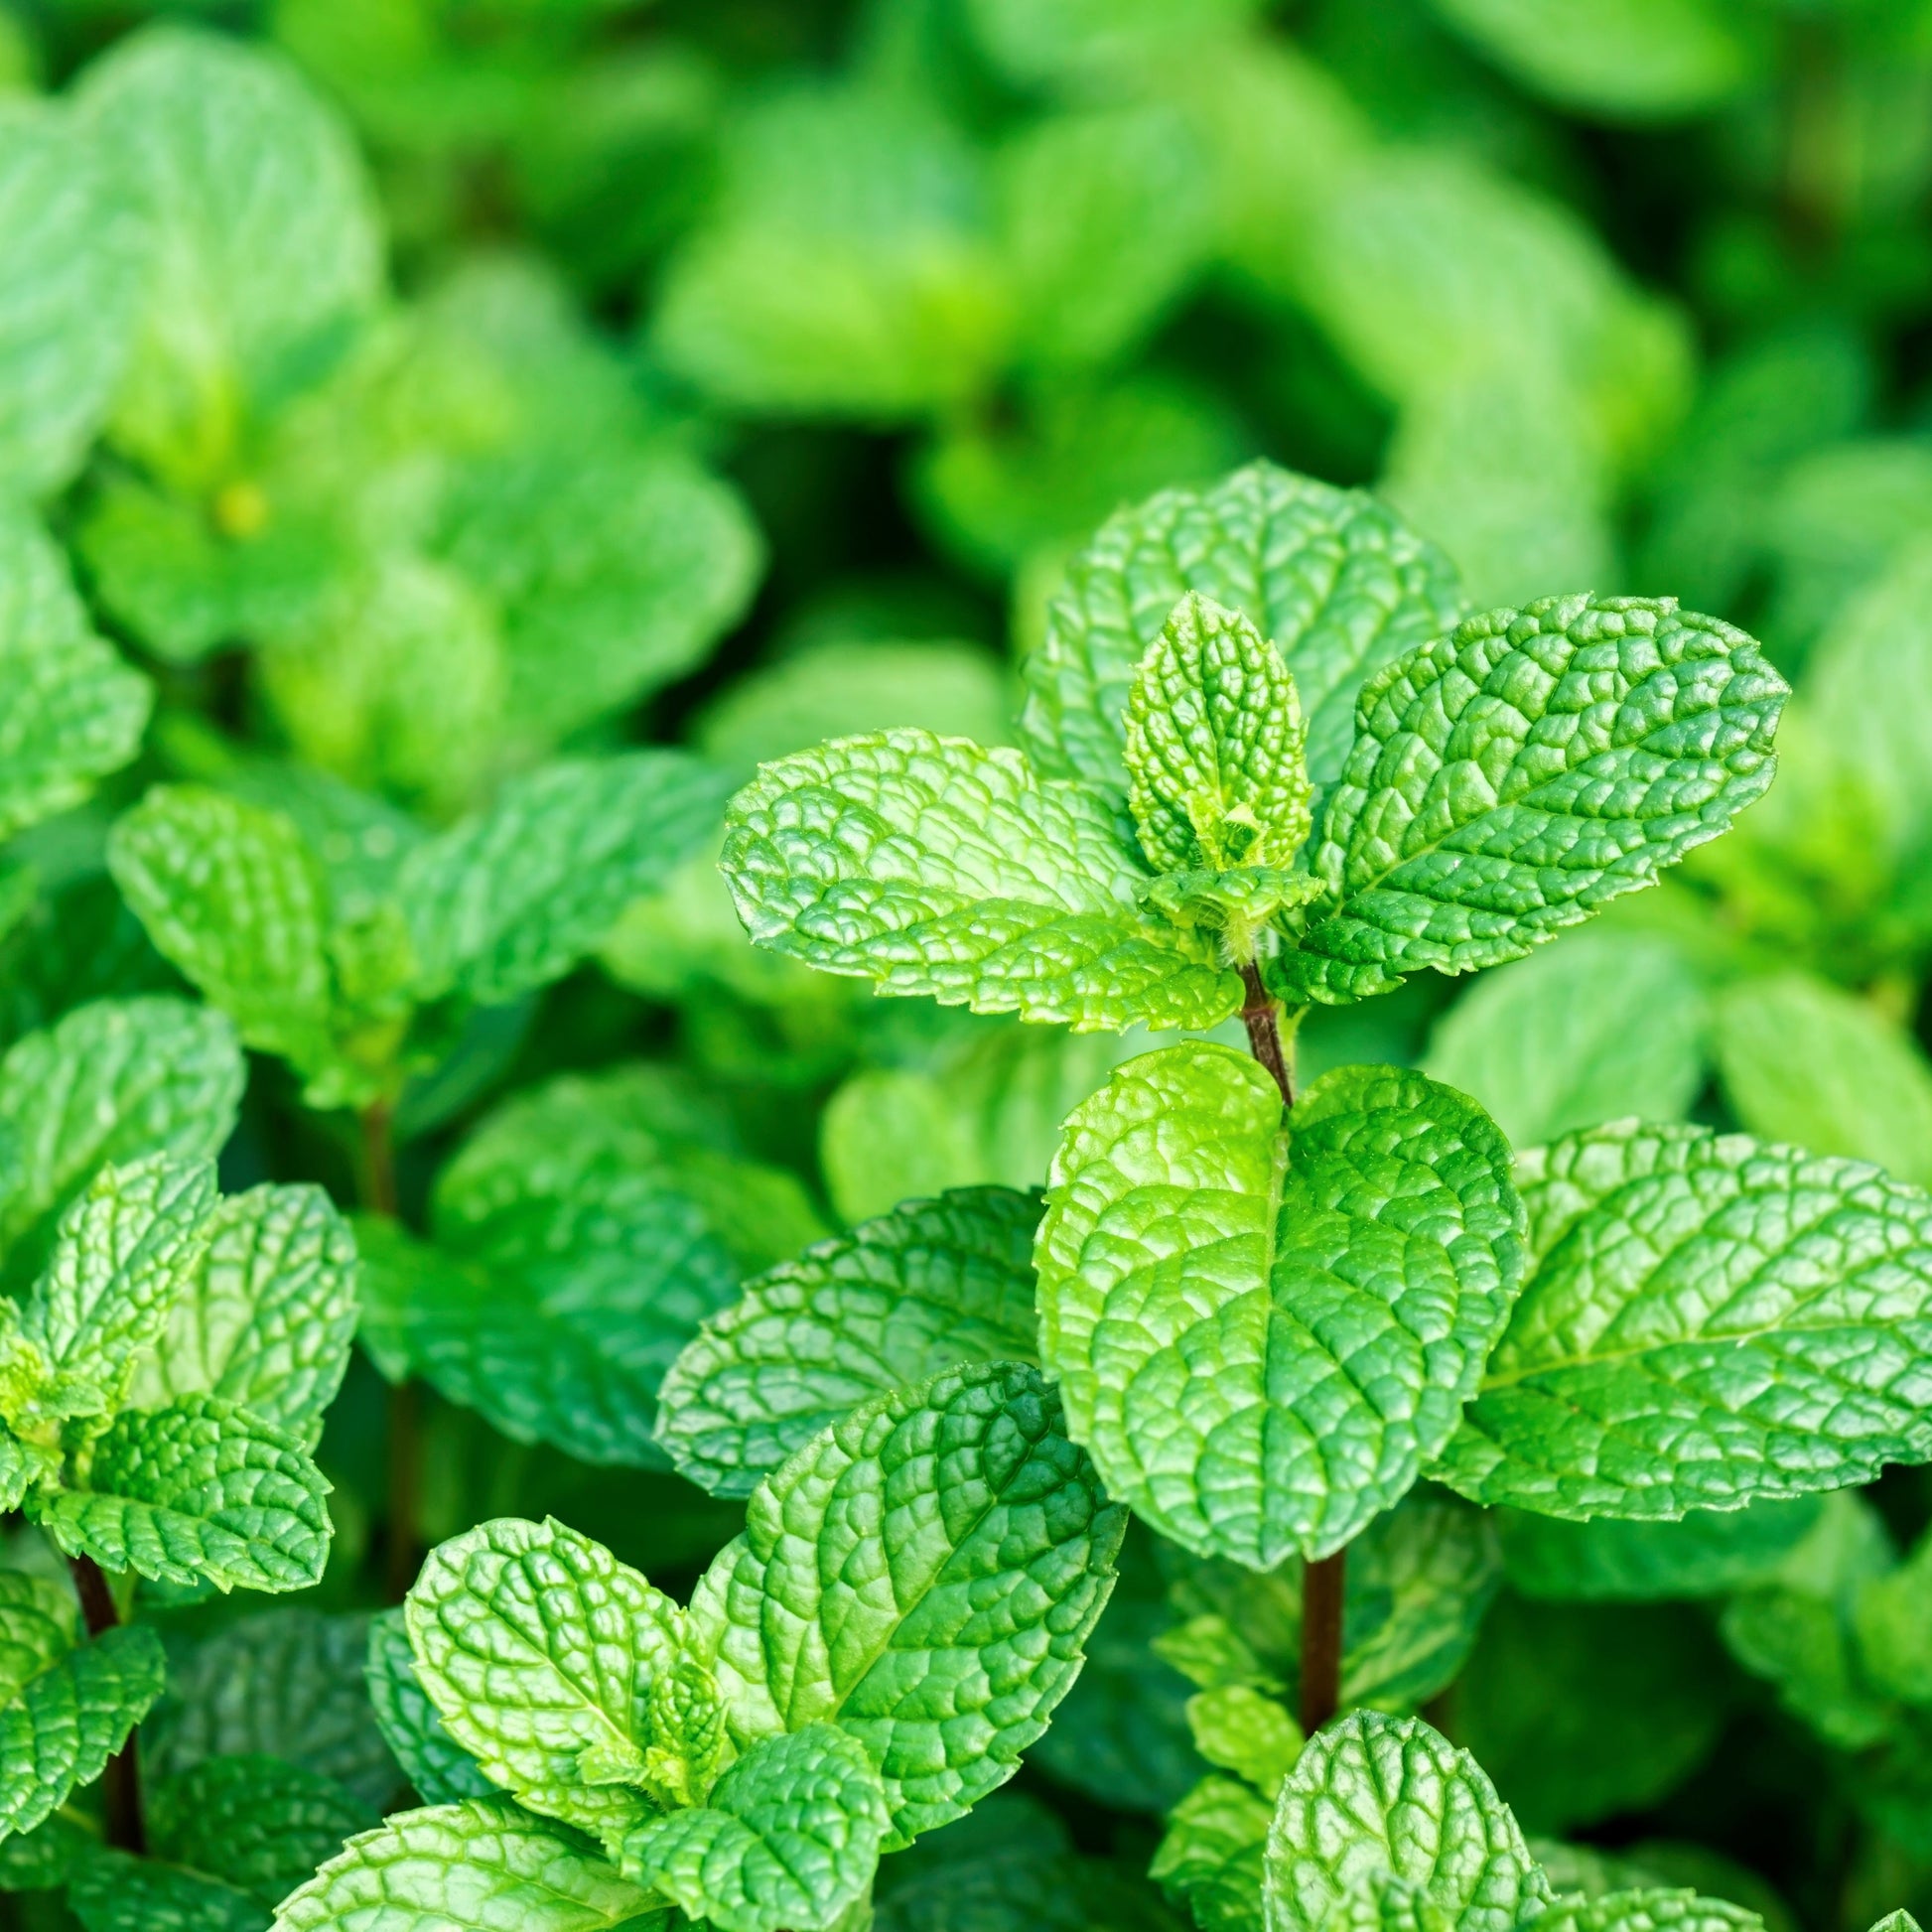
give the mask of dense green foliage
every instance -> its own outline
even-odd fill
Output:
[[[62,1932],[1915,1932],[1932,1880],[1932,441],[1922,326],[1932,307],[1932,11],[1894,0],[0,0],[0,1928]]]

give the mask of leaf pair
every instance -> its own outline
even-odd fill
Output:
[[[166,1583],[279,1590],[304,1587],[320,1578],[330,1537],[325,1483],[310,1450],[345,1369],[354,1321],[354,1250],[345,1227],[317,1188],[268,1185],[226,1200],[216,1196],[211,1165],[156,1157],[101,1172],[64,1216],[50,1263],[24,1304],[5,1303],[0,1330],[0,1458],[6,1507],[23,1509],[67,1552]]]
[[[312,1105],[361,1105],[393,1095],[411,1055],[408,1034],[417,1009],[445,1001],[461,1007],[500,1005],[561,975],[602,938],[625,903],[666,877],[704,838],[720,797],[717,780],[680,753],[646,752],[550,765],[506,785],[488,809],[432,838],[387,831],[391,857],[375,892],[349,890],[289,814],[203,786],[157,786],[114,827],[108,857],[116,883],[159,949],[234,1021],[245,1043],[285,1057],[307,1078]]]
[[[668,1901],[738,1932],[826,1932],[865,1895],[878,1855],[959,1815],[1009,1777],[1079,1670],[1082,1646],[1105,1601],[1124,1521],[1059,1428],[1057,1402],[1030,1367],[993,1363],[952,1370],[862,1405],[820,1433],[753,1494],[746,1532],[719,1555],[684,1611],[596,1545],[556,1524],[488,1523],[435,1552],[408,1600],[406,1660],[391,1626],[379,1626],[370,1661],[377,1708],[413,1778],[454,1802],[406,1818],[355,1844],[283,1907],[280,1927],[352,1925],[358,1906],[380,1898],[434,1912],[457,1898],[516,1897],[535,1927],[614,1923]],[[570,1917],[540,1898],[540,1887],[609,1899],[610,1918]],[[456,1796],[471,1787],[452,1745],[522,1808]],[[587,1858],[538,1816],[596,1833],[616,1865]]]
[[[1237,966],[1259,945],[1271,987],[1297,1004],[1347,1002],[1389,989],[1424,966],[1460,973],[1517,956],[1719,833],[1770,782],[1770,739],[1786,690],[1751,638],[1664,600],[1557,598],[1456,622],[1447,566],[1367,499],[1257,465],[1202,495],[1172,491],[1114,519],[1075,564],[1045,644],[1030,663],[1029,758],[904,730],[840,741],[770,763],[734,801],[722,864],[751,936],[826,970],[874,979],[882,989],[1082,1027],[1214,1026],[1241,1004]],[[1310,777],[1326,788],[1308,856]],[[1304,684],[1316,711],[1308,737],[1296,692]]]

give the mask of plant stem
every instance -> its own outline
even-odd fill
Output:
[[[1300,1712],[1304,1730],[1311,1735],[1331,1718],[1339,1708],[1345,1567],[1345,1551],[1305,1566],[1301,1646]],[[1294,1106],[1294,1076],[1281,1032],[1279,1003],[1266,991],[1257,964],[1251,960],[1240,967],[1245,996],[1241,1014],[1253,1057],[1269,1072],[1280,1092],[1285,1110]]]
[[[137,1731],[131,1730],[121,1750],[107,1761],[102,1775],[107,1844],[117,1849],[137,1855],[145,1854],[146,1844],[140,1792]],[[75,1556],[69,1561],[90,1639],[116,1627],[120,1620],[107,1581],[91,1557]]]
[[[390,1601],[400,1602],[413,1583],[420,1555],[419,1531],[421,1470],[420,1391],[407,1380],[392,1385],[388,1395],[386,1590]],[[391,1107],[387,1100],[376,1100],[360,1112],[360,1191],[366,1208],[392,1218],[398,1209]]]

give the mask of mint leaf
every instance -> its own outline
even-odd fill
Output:
[[[292,1433],[312,1447],[346,1368],[356,1322],[356,1249],[347,1225],[319,1186],[265,1184],[217,1201],[204,1224],[207,1246],[184,1278],[160,1345],[138,1365],[129,1397],[137,1408],[158,1408],[185,1396],[212,1394]]]
[[[247,1073],[231,1025],[220,1014],[180,1000],[150,996],[81,1005],[50,1028],[23,1035],[0,1060],[0,1114],[15,1130],[20,1169],[0,1207],[0,1245],[12,1250],[43,1217],[66,1206],[73,1190],[102,1166],[160,1152],[189,1161],[215,1156],[233,1130]]]
[[[332,996],[326,938],[328,916],[326,883],[295,822],[285,814],[204,786],[151,787],[141,803],[117,822],[109,839],[108,862],[115,882],[158,949],[234,1021],[243,1042],[312,1070],[328,1056]]]
[[[1203,490],[1167,490],[1111,518],[1069,567],[1065,588],[1049,612],[1045,640],[1023,665],[1031,693],[1023,722],[1025,740],[1043,773],[1118,789],[1125,750],[1124,716],[1137,667],[1184,594],[1190,590],[1244,615],[1276,646],[1293,676],[1308,718],[1307,767],[1318,785],[1337,777],[1347,752],[1357,691],[1366,675],[1453,625],[1463,609],[1452,565],[1392,512],[1361,492],[1340,490],[1260,462]]]
[[[68,1886],[67,1903],[85,1932],[261,1932],[263,1902],[214,1878],[152,1859],[109,1850],[91,1840]]]
[[[0,1837],[29,1832],[46,1820],[73,1789],[93,1780],[162,1692],[166,1664],[158,1637],[147,1626],[123,1626],[82,1642],[77,1608],[69,1591],[49,1580],[0,1571]]]
[[[432,1553],[406,1599],[407,1628],[419,1679],[452,1737],[475,1757],[487,1776],[529,1808],[596,1833],[612,1845],[660,1806],[649,1793],[676,1774],[674,1739],[655,1736],[651,1720],[651,1688],[672,1670],[684,1645],[684,1612],[599,1545],[558,1524],[500,1519],[445,1543]]]
[[[1014,1011],[1031,1021],[1070,1021],[1077,1029],[1211,1026],[1239,1008],[1239,980],[1219,965],[1213,944],[1142,914],[1137,901],[1150,877],[1126,846],[1114,807],[1077,784],[1038,781],[1021,755],[897,729],[836,743],[772,762],[732,801],[721,865],[752,938],[826,971],[873,979],[885,993],[929,995],[982,1012]]]
[[[1552,1892],[1511,1815],[1478,1765],[1420,1721],[1354,1712],[1311,1739],[1284,1785],[1268,1839],[1266,1855],[1267,1922],[1272,1932],[1323,1932],[1337,1922],[1353,1922],[1357,1906],[1401,1905],[1409,1893],[1421,1897],[1420,1923],[1464,1932],[1508,1932],[1549,1904]]]
[[[828,1724],[811,1724],[794,1732],[759,1739],[723,1774],[704,1805],[647,1822],[624,1841],[622,1862],[625,1873],[675,1901],[684,1912],[725,1932],[830,1932],[869,1889],[890,1819],[884,1791],[863,1743]]]
[[[150,684],[92,629],[62,552],[28,511],[0,511],[0,839],[85,800],[99,778],[127,763],[137,752],[153,700]],[[4,163],[0,160],[0,236],[8,217]],[[0,312],[0,397],[4,397],[5,316]],[[4,451],[8,425],[0,400],[0,452]]]
[[[407,1631],[403,1607],[384,1610],[370,1620],[365,1671],[370,1703],[383,1735],[413,1789],[426,1805],[454,1804],[468,1798],[494,1796],[495,1788],[480,1766],[451,1736],[420,1681]]]
[[[379,1924],[385,1932],[451,1932],[451,1928],[512,1928],[520,1932],[639,1932],[658,1923],[657,1902],[570,1835],[525,1814],[507,1800],[472,1802],[405,1813],[355,1840],[280,1905],[271,1932],[355,1932]]]
[[[179,486],[222,482],[256,416],[298,386],[337,350],[348,327],[372,310],[380,285],[381,246],[372,203],[354,148],[334,115],[280,60],[222,37],[165,28],[131,38],[88,69],[77,103],[107,158],[116,191],[137,215],[142,282],[132,355],[122,380],[109,434],[118,445]]]
[[[1926,1372],[1932,1276],[1921,1258],[1932,1223],[1927,1197],[1859,1163],[1816,1158],[1703,1130],[1620,1124],[1572,1137],[1523,1158],[1517,1172],[1530,1217],[1531,1275],[1459,1432],[1442,1455],[1441,1477],[1473,1499],[1578,1519],[1603,1514],[1650,1519],[1844,1486],[1873,1477],[1886,1461],[1932,1458],[1932,1436],[1917,1391]]]
[[[1620,894],[1648,884],[1692,847],[1716,836],[1771,782],[1771,738],[1787,688],[1750,637],[1720,621],[1679,612],[1673,601],[1570,596],[1477,617],[1389,666],[1360,692],[1354,748],[1326,803],[1313,867],[1333,897],[1332,910],[1312,913],[1299,949],[1279,961],[1281,979],[1296,1000],[1341,1002],[1384,991],[1423,966],[1459,973],[1513,958]]]
[[[1272,1078],[1250,1058],[1209,1042],[1190,1042],[1133,1059],[1068,1118],[1037,1244],[1043,1360],[1058,1374],[1071,1432],[1089,1448],[1109,1488],[1183,1547],[1267,1569],[1294,1550],[1312,1557],[1337,1549],[1404,1494],[1449,1440],[1505,1318],[1522,1264],[1522,1212],[1510,1183],[1508,1145],[1472,1102],[1418,1075],[1385,1068],[1343,1068],[1314,1083],[1286,1118]]]
[[[1035,1323],[1032,1244],[1039,1213],[1036,1198],[1008,1188],[957,1189],[930,1201],[908,1201],[750,1283],[739,1302],[711,1316],[673,1364],[658,1392],[657,1437],[682,1473],[716,1495],[743,1495],[823,1429],[860,1402],[967,1361],[1025,1360],[1033,1351]]]
[[[500,1004],[558,977],[603,939],[626,903],[667,880],[711,832],[723,794],[722,780],[685,754],[655,750],[548,766],[506,784],[488,808],[415,849],[404,863],[398,886],[420,962],[419,995],[427,999],[455,990],[483,1005]]]
[[[1679,1889],[1649,1888],[1619,1891],[1592,1898],[1559,1897],[1538,1914],[1534,1923],[1550,1932],[1762,1932],[1764,1921],[1752,1910]]]
[[[1264,1856],[1274,1805],[1245,1783],[1218,1776],[1202,1779],[1170,1815],[1165,1835],[1148,1870],[1172,1896],[1184,1904],[1199,1932],[1264,1932]]]
[[[196,1396],[154,1413],[124,1412],[92,1447],[74,1488],[44,1492],[30,1499],[30,1513],[68,1555],[86,1555],[115,1572],[131,1569],[152,1580],[184,1585],[207,1581],[224,1592],[236,1587],[275,1591],[305,1587],[321,1579],[332,1531],[324,1500],[330,1488],[298,1439],[213,1396]]]
[[[1191,593],[1179,602],[1137,671],[1125,717],[1129,800],[1149,862],[1167,871],[1288,866],[1311,829],[1311,789],[1306,766],[1306,730],[1296,687],[1277,651],[1245,618]]]
[[[1197,1693],[1188,1703],[1187,1718],[1197,1751],[1213,1766],[1235,1773],[1264,1797],[1273,1799],[1307,1741],[1300,1725],[1281,1703],[1245,1685],[1231,1684]]]
[[[714,1662],[735,1734],[744,1741],[828,1721],[860,1739],[882,1772],[893,1818],[889,1850],[957,1816],[1009,1778],[1079,1672],[1082,1647],[1107,1598],[1125,1512],[1104,1500],[1092,1467],[1061,1432],[1058,1401],[1034,1368],[994,1364],[953,1368],[912,1389],[875,1399],[834,1424],[763,1482],[748,1504],[746,1533],[721,1552],[694,1592],[690,1618]],[[998,1579],[999,1610],[986,1613],[986,1580]]]

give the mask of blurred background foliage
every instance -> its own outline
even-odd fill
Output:
[[[821,737],[902,723],[1003,742],[1015,680],[1068,551],[1117,505],[1261,456],[1384,494],[1453,555],[1478,606],[1577,588],[1673,595],[1758,631],[1797,690],[1770,798],[1659,889],[1516,965],[1310,1020],[1303,1063],[1414,1062],[1477,1095],[1520,1146],[1621,1113],[1731,1124],[1932,1183],[1932,6],[1921,0],[0,0],[0,475],[11,585],[63,550],[96,626],[159,682],[142,764],[6,849],[0,886],[0,1045],[98,998],[183,990],[115,895],[104,828],[148,781],[187,777],[271,802],[302,825],[350,910],[412,841],[546,758],[642,742],[689,744],[732,774]],[[1358,1562],[1350,1624],[1422,1670],[1407,1678],[1536,1830],[1822,1929],[1932,1901],[1932,1665],[1925,1478],[1907,1472],[1862,1496],[1752,1513],[1694,1533],[1507,1521]],[[726,1282],[909,1195],[974,1181],[1039,1182],[1064,1111],[1142,1040],[1070,1035],[870,996],[749,948],[705,860],[626,911],[591,963],[554,987],[473,1013],[396,1111],[404,1214],[513,1303],[520,1261],[471,1226],[464,1191],[576,1134],[696,1203]],[[1169,1923],[1143,1872],[1160,1816],[1201,1772],[1182,1713],[1206,1643],[1292,1641],[1282,1605],[1152,1546],[1139,1550],[1082,1682],[994,1829],[1067,1926]],[[452,1355],[423,1419],[424,1528],[433,1541],[491,1513],[554,1511],[675,1588],[736,1526],[736,1515],[655,1469],[650,1446],[551,1430],[539,1392],[484,1383]],[[185,1615],[186,1681],[248,1687],[175,1719],[232,1750],[319,1725],[353,1783],[369,1740],[339,1685],[344,1619],[379,1593],[386,1430],[381,1381],[359,1362],[325,1440],[340,1545],[319,1607]],[[259,1058],[223,1175],[316,1175],[355,1197],[353,1131]],[[1004,1925],[997,1874],[957,1877],[965,1840],[881,1888],[881,1926]],[[1428,1619],[1448,1547],[1481,1631]],[[60,1908],[29,1890],[7,1908],[52,1926]]]

